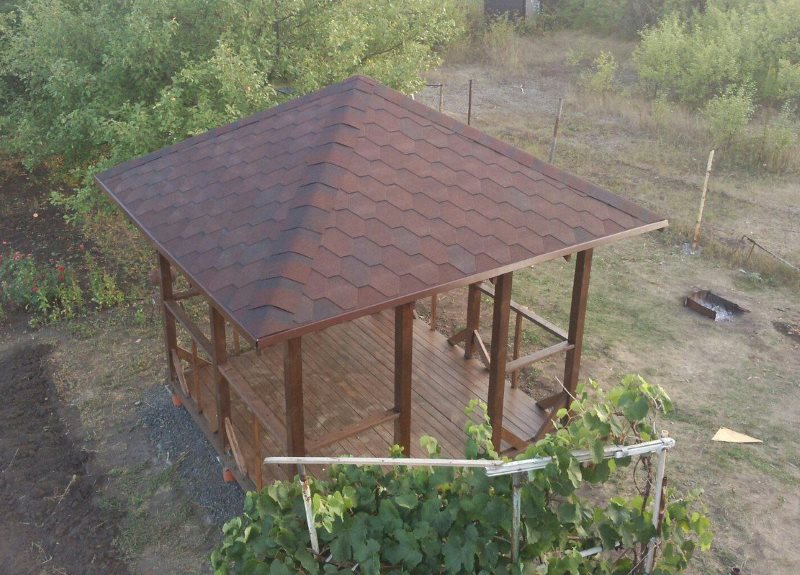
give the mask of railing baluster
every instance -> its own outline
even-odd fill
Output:
[[[519,358],[521,342],[522,326],[522,316],[519,312],[515,310],[516,314],[515,321],[515,331],[513,347],[513,361]],[[518,384],[519,374],[519,370],[517,370],[512,373],[511,380],[511,387],[516,388]]]

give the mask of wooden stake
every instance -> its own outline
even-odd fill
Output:
[[[513,346],[513,353],[512,358],[515,360],[519,358],[521,344],[522,328],[522,315],[517,311],[515,322],[515,330]],[[519,372],[518,370],[512,373],[511,380],[511,387],[514,388],[518,387]]]
[[[444,85],[442,82],[439,86],[439,101],[438,110],[440,113],[443,112],[444,108]]]
[[[472,106],[473,82],[471,78],[469,81],[468,96],[468,109],[467,124],[471,126]]]
[[[709,154],[702,192],[698,216],[692,242],[692,251],[696,250],[698,246],[701,234],[701,226],[706,199],[715,150],[712,149]]]
[[[555,154],[559,130],[561,118],[562,116],[564,99],[559,97],[558,113],[555,121],[552,140],[549,155],[549,163],[553,165],[555,158]]]

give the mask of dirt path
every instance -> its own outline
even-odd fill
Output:
[[[118,514],[98,508],[93,499],[94,492],[106,479],[93,468],[91,455],[78,446],[60,417],[57,395],[45,364],[51,348],[45,345],[16,346],[0,356],[0,395],[5,399],[0,405],[0,419],[3,429],[0,435],[0,509],[0,572],[15,575],[60,573],[91,574],[128,574],[126,566],[117,556],[113,543],[117,530]]]

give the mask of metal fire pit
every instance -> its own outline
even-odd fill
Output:
[[[684,305],[698,313],[716,321],[723,321],[732,319],[737,316],[749,311],[735,303],[719,296],[708,290],[699,290],[691,293],[685,298]]]

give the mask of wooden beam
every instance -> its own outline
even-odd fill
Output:
[[[568,343],[573,346],[567,353],[565,361],[564,386],[567,392],[567,408],[572,395],[574,396],[578,381],[580,366],[585,317],[587,302],[593,250],[589,249],[578,253],[576,258],[571,307],[568,339]]]
[[[550,346],[509,362],[506,369],[508,373],[515,373],[524,368],[534,363],[542,360],[557,353],[567,351],[572,349],[573,345],[565,341]]]
[[[170,382],[175,382],[177,375],[176,370],[172,360],[172,350],[177,347],[177,338],[175,318],[169,312],[167,308],[167,302],[173,298],[172,272],[170,263],[164,256],[159,253],[158,255],[159,267],[160,291],[164,321],[165,338],[164,342],[168,369],[168,377]]]
[[[253,457],[253,471],[254,475],[253,479],[257,490],[261,490],[263,487],[263,457],[261,447],[261,437],[262,433],[259,421],[255,414],[253,414],[252,421],[252,439],[254,448]]]
[[[395,421],[394,436],[394,442],[403,448],[403,452],[406,457],[411,457],[411,397],[413,353],[413,302],[395,307],[395,339],[394,362],[394,408],[399,415]]]
[[[512,300],[510,304],[511,309],[515,312],[551,334],[564,340],[568,339],[568,332],[556,325],[535,313],[526,307]],[[482,283],[479,288],[482,292],[494,298],[495,291],[492,286]]]
[[[297,337],[287,340],[284,355],[284,377],[287,442],[287,453],[292,456],[305,456],[305,436],[303,390],[301,337]]]
[[[227,436],[225,425],[225,419],[231,417],[231,409],[229,383],[220,370],[220,366],[224,365],[227,361],[227,351],[225,329],[225,319],[213,305],[209,305],[211,332],[211,357],[214,368],[214,378],[216,393],[217,419],[217,430],[221,438],[223,450],[229,446],[229,440]]]
[[[564,392],[561,396],[559,401],[555,401],[550,408],[547,413],[546,419],[532,440],[537,441],[542,438],[547,434],[555,430],[555,423],[557,418],[557,414],[560,409],[567,406],[571,398]]]
[[[562,404],[562,405],[566,403],[566,391],[560,391],[541,400],[537,401],[537,405],[542,409],[547,410],[558,404]]]
[[[490,353],[488,351],[481,337],[479,332],[477,330],[473,332],[473,338],[474,344],[478,351],[479,357],[483,364],[488,369],[491,363]]]
[[[449,338],[447,340],[448,344],[452,346],[456,345],[462,341],[466,340],[469,334],[468,329],[464,328]]]
[[[513,350],[512,359],[515,360],[519,358],[520,348],[521,348],[522,326],[522,321],[523,317],[518,311],[515,315],[515,330],[513,344]],[[519,374],[519,370],[512,371],[511,380],[511,387],[516,388],[518,384]]]
[[[187,330],[193,339],[208,356],[213,355],[212,350],[213,345],[198,326],[192,321],[188,314],[182,306],[176,302],[167,300],[164,303],[166,309],[173,318],[173,323],[175,319]]]
[[[342,428],[332,433],[313,443],[308,445],[307,452],[313,454],[326,447],[333,444],[389,421],[398,419],[400,415],[396,409],[392,408],[387,410],[378,412],[366,417],[357,423]]]
[[[502,437],[505,442],[511,445],[514,450],[520,451],[524,451],[530,443],[530,439],[526,440],[522,438],[505,428],[502,428]]]
[[[472,359],[475,346],[475,341],[473,335],[475,331],[479,330],[480,322],[480,314],[481,298],[480,283],[469,284],[468,290],[467,305],[466,330],[467,336],[464,347],[465,351],[464,357],[467,359]]]
[[[492,442],[496,450],[500,452],[502,439],[503,425],[504,395],[506,380],[506,370],[510,307],[511,291],[513,271],[497,277],[493,310],[492,336],[489,373],[488,413],[492,427]]]
[[[202,293],[196,288],[191,288],[181,292],[175,292],[173,295],[172,300],[177,301],[188,299],[202,295]]]

